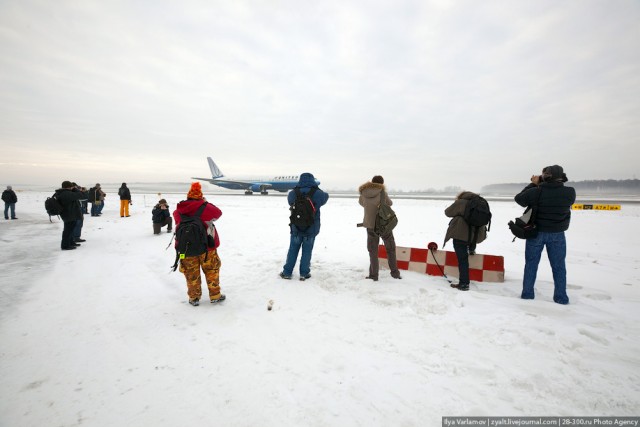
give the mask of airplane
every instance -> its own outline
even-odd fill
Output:
[[[259,192],[263,195],[268,195],[268,188],[280,192],[286,192],[297,186],[299,181],[299,176],[289,175],[276,176],[271,179],[263,180],[241,179],[234,180],[228,179],[223,179],[224,175],[211,157],[207,157],[212,176],[212,178],[207,178],[191,177],[194,179],[206,181],[214,185],[233,190],[245,190],[245,195],[250,195],[254,192]],[[316,184],[319,185],[321,182],[315,179]]]

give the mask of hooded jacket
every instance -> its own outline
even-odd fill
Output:
[[[444,247],[449,239],[455,239],[467,242],[469,238],[469,226],[463,217],[468,201],[478,195],[472,192],[467,191],[459,194],[456,200],[449,207],[445,209],[445,215],[452,218],[449,224],[445,237],[443,247]],[[478,231],[478,235],[476,243],[480,243],[486,239],[487,230],[486,226],[481,226]],[[472,229],[472,233],[476,232]]]
[[[385,190],[384,202],[390,207],[393,203],[386,192],[384,184],[370,182],[366,182],[359,187],[360,196],[359,199],[359,204],[364,207],[363,227],[370,229],[374,229],[379,206],[381,199],[381,193]]]
[[[200,207],[205,202],[200,199],[188,199],[178,203],[176,209],[173,213],[173,217],[175,222],[176,230],[179,225],[181,220],[181,214],[190,216],[194,215]],[[222,212],[219,208],[209,202],[204,209],[200,217],[205,227],[211,235],[211,230],[215,230],[212,223],[221,217]],[[214,236],[214,247],[208,246],[208,250],[213,250],[220,246],[220,241],[219,236],[216,229]]]
[[[548,182],[541,182],[538,187],[532,183],[526,186],[514,199],[520,206],[526,207],[534,205],[540,191],[539,196],[537,214],[535,222],[539,231],[544,232],[554,233],[566,231],[569,227],[571,216],[571,207],[575,201],[576,197],[576,193],[574,187],[566,187],[563,182],[557,180],[553,180]]]
[[[291,234],[306,236],[316,236],[319,234],[321,222],[320,217],[320,207],[324,205],[328,201],[329,195],[323,191],[319,189],[314,176],[310,173],[302,173],[297,186],[302,194],[307,194],[313,187],[317,188],[311,199],[316,209],[314,224],[306,228],[301,229],[291,223],[290,225]],[[288,193],[287,199],[289,206],[294,204],[296,197],[295,191],[293,190]]]

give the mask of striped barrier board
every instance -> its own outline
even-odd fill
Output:
[[[621,210],[621,204],[573,204],[571,207],[572,210]]]
[[[448,277],[459,277],[456,252],[451,251],[436,250],[432,251],[428,249],[401,247],[396,247],[396,252],[398,269],[411,271],[436,276],[443,276],[440,266]],[[469,256],[469,272],[470,280],[480,282],[504,282],[504,257],[491,255],[479,254]],[[379,245],[378,255],[380,266],[389,270],[386,250],[384,245]]]

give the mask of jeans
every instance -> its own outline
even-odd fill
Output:
[[[81,219],[76,221],[76,224],[72,233],[72,238],[73,236],[74,241],[81,238],[81,234],[83,225],[83,219]]]
[[[459,284],[464,284],[468,285],[470,283],[469,274],[469,251],[474,251],[476,244],[469,245],[466,241],[455,239],[453,239],[454,250],[456,254],[458,263],[459,275]]]
[[[551,233],[547,232],[539,232],[536,238],[526,240],[524,277],[521,298],[526,299],[535,299],[534,287],[537,275],[537,271],[542,252],[545,246],[552,270],[554,282],[554,294],[553,298],[554,302],[561,304],[569,304],[569,299],[566,292],[566,268],[565,264],[566,252],[566,240],[564,232]]]
[[[291,234],[290,244],[285,265],[283,267],[283,271],[284,275],[291,276],[297,260],[297,256],[302,246],[302,253],[300,261],[300,276],[302,277],[307,276],[310,272],[310,265],[313,247],[314,246],[315,236],[305,236],[298,234],[297,235]]]
[[[9,215],[8,214],[10,209],[11,214],[11,218],[14,219],[16,218],[15,213],[15,203],[9,203],[5,202],[5,204],[4,215],[5,219],[9,219]]]
[[[73,231],[76,225],[76,219],[71,221],[64,221],[64,226],[62,234],[61,249],[66,249],[70,247],[75,246],[73,235]]]
[[[100,205],[99,204],[96,208],[97,210],[97,214],[101,214],[105,204],[103,199]]]

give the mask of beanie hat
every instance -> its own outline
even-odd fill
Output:
[[[554,166],[549,166],[543,169],[543,178],[548,181],[554,181],[565,182],[568,180],[564,172],[562,167],[558,165],[552,165]]]
[[[12,190],[12,186],[10,185],[8,185],[7,188],[7,190]]]
[[[371,181],[373,183],[384,184],[384,180],[382,176],[378,175],[377,175],[373,177]]]
[[[189,199],[201,199],[204,197],[203,196],[201,188],[201,184],[199,182],[195,182],[191,184],[191,187],[187,195],[188,200]]]

